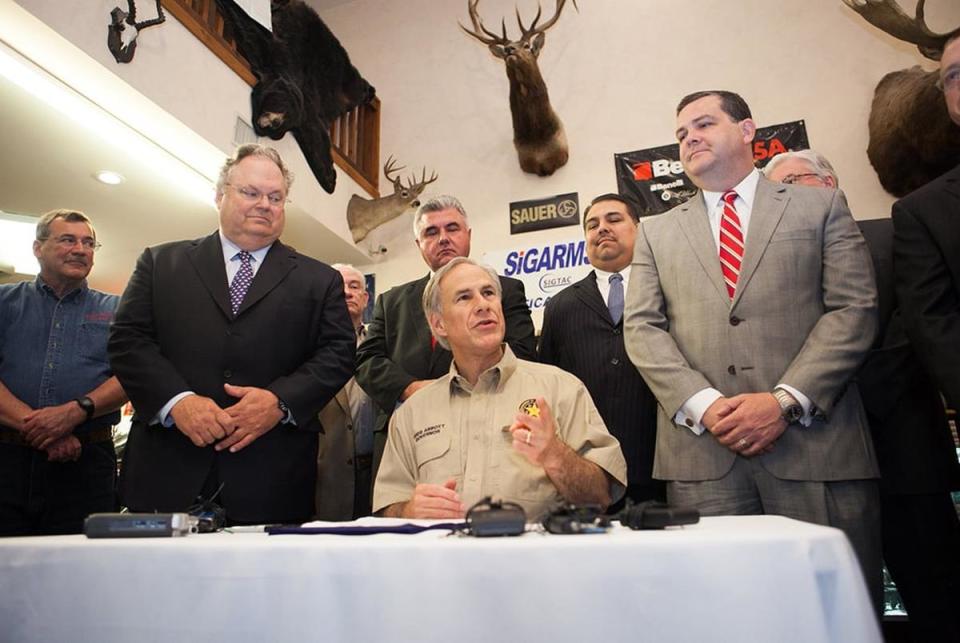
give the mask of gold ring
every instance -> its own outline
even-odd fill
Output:
[[[749,447],[749,443],[748,442],[745,438],[741,438],[736,445],[740,448],[745,448]]]

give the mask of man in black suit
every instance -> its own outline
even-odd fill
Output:
[[[284,207],[290,183],[289,173],[275,150],[255,144],[241,146],[221,170],[216,197],[221,227],[207,238],[163,244],[143,251],[120,303],[108,346],[112,366],[137,410],[126,449],[120,487],[123,503],[135,511],[184,511],[199,497],[209,498],[222,486],[219,498],[229,523],[302,522],[313,516],[319,410],[349,379],[353,366],[356,338],[345,304],[342,277],[330,267],[298,253],[278,240],[284,228]]]
[[[960,245],[960,170],[959,166],[895,203],[892,214],[894,231],[893,248],[895,285],[904,327],[920,361],[952,409],[960,408]],[[960,593],[960,530],[949,494],[931,494],[923,503],[911,496],[909,510],[929,514],[935,511],[940,521],[925,526],[925,531],[935,533],[939,541],[935,550],[923,546],[917,554],[936,570],[936,586],[925,587],[922,592],[930,601],[923,612],[915,612],[904,595],[911,622],[917,617],[933,623],[922,640],[960,640],[960,612],[956,609]],[[955,35],[945,46],[940,63],[940,81],[949,114],[954,122],[960,127],[960,35]],[[930,476],[948,466],[939,460],[925,459],[922,464],[930,469]],[[957,465],[952,443],[942,447],[952,455],[951,470]],[[918,437],[912,436],[905,448],[913,450]],[[909,378],[910,373],[897,373],[898,377]],[[955,475],[950,488],[957,489]]]
[[[566,288],[550,299],[545,308],[539,351],[540,361],[557,366],[577,376],[587,387],[609,431],[619,440],[627,462],[628,484],[625,498],[638,502],[653,499],[665,499],[664,483],[651,479],[656,437],[656,400],[626,354],[622,331],[623,295],[626,290],[639,218],[636,204],[618,194],[605,194],[595,198],[584,213],[585,250],[594,270],[582,280]],[[619,511],[623,503],[616,503],[610,511]]]
[[[422,295],[431,275],[455,257],[469,257],[471,235],[466,212],[457,198],[442,194],[425,202],[417,210],[414,220],[414,239],[430,272],[422,278],[393,288],[377,298],[372,322],[368,326],[366,339],[358,348],[356,381],[378,405],[379,411],[375,432],[373,472],[375,478],[386,440],[387,425],[394,409],[418,390],[449,371],[452,359],[450,351],[437,344],[432,335],[421,305]],[[519,359],[536,360],[536,340],[522,282],[501,275],[503,313],[506,325],[505,340]]]
[[[906,334],[894,287],[893,256],[893,226],[890,218],[857,221],[870,251],[877,280],[879,333],[856,377],[867,416],[880,470],[881,525],[883,557],[908,611],[911,629],[916,641],[960,640],[960,630],[956,630],[956,607],[960,600],[960,543],[955,540],[960,527],[949,492],[960,487],[960,469],[938,389],[924,370]],[[763,170],[771,181],[837,188],[840,182],[830,163],[816,151],[806,150],[777,155]]]

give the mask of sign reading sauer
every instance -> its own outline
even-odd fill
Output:
[[[510,222],[511,234],[567,226],[579,225],[580,219],[578,193],[568,193],[540,199],[515,202],[510,203]]]

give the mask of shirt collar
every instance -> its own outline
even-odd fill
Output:
[[[230,262],[242,249],[225,236],[222,229],[217,231],[220,237],[225,264]],[[257,250],[249,251],[250,254],[259,265],[262,265],[264,259],[273,244],[272,243]]]
[[[758,170],[755,167],[742,181],[732,188],[737,194],[738,197],[743,200],[748,209],[752,211],[752,207],[760,175]],[[703,196],[705,204],[709,210],[716,208],[726,190],[722,192],[715,192],[703,190]]]
[[[38,292],[55,297],[57,296],[53,288],[46,283],[39,274],[38,274],[35,280],[35,286]],[[88,288],[87,280],[85,279],[81,282],[80,286],[66,293],[61,299],[65,299],[75,297],[79,297],[81,293],[85,292]]]
[[[497,393],[501,391],[503,386],[512,374],[516,371],[518,360],[509,345],[505,341],[502,345],[503,353],[498,363],[483,372],[478,379],[478,384],[489,377],[497,377],[495,386]],[[470,392],[473,388],[467,380],[459,374],[455,360],[451,360],[451,364],[449,373],[451,380],[451,393],[456,388]]]

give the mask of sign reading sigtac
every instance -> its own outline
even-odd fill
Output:
[[[515,202],[510,203],[510,228],[511,234],[515,234],[532,231],[567,226],[580,225],[580,216],[578,193],[569,193],[540,199]]]

